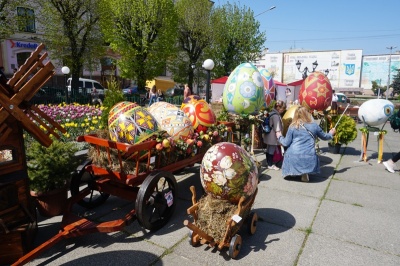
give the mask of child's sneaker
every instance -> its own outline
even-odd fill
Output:
[[[281,169],[275,165],[271,165],[273,166],[268,166],[268,169],[272,170],[276,170],[277,171]]]

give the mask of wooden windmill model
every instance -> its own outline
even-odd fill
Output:
[[[44,47],[41,43],[9,81],[4,75],[0,75],[0,240],[0,264],[10,264],[29,251],[32,246],[34,235],[37,229],[36,212],[33,204],[29,197],[29,192],[26,159],[23,135],[23,129],[25,130],[44,146],[49,147],[52,142],[50,135],[58,137],[57,131],[65,134],[65,130],[37,107],[28,103],[31,99],[42,86],[55,74],[54,67],[51,62],[43,63],[48,53],[41,54]]]

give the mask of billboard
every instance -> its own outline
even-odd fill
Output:
[[[263,56],[263,59],[262,59],[255,63],[256,68],[265,68],[273,75],[273,79],[282,82],[283,76],[282,78],[283,70],[283,54],[281,53],[268,53]]]
[[[283,77],[283,82],[288,83],[302,79],[302,72],[307,70],[308,75],[313,69],[313,63],[317,61],[318,65],[315,70],[324,73],[328,70],[329,72],[328,76],[333,88],[338,87],[359,87],[361,71],[362,50],[344,50],[340,51],[307,52],[295,53],[284,53],[283,70],[284,68]],[[297,61],[301,63],[300,72],[296,65]]]
[[[372,89],[372,81],[376,81],[378,85],[387,86],[388,81],[389,65],[389,59],[390,61],[390,78],[391,76],[390,82],[392,82],[394,77],[397,73],[397,69],[400,69],[400,55],[396,54],[397,55],[385,55],[365,56],[363,57],[362,68],[362,73],[361,86],[365,89]]]

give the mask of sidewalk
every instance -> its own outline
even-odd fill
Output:
[[[324,153],[320,155],[321,165],[321,176],[310,176],[310,183],[304,183],[297,179],[283,179],[280,171],[268,170],[264,167],[260,178],[259,189],[253,208],[260,218],[255,235],[251,236],[244,230],[239,232],[243,239],[243,245],[236,260],[229,259],[228,250],[218,251],[207,246],[191,247],[188,242],[188,229],[183,226],[183,221],[189,218],[185,211],[191,204],[191,194],[189,187],[194,184],[200,196],[199,166],[187,168],[183,174],[176,176],[179,188],[178,208],[168,225],[156,232],[151,233],[144,231],[135,221],[122,231],[108,234],[100,233],[64,240],[47,250],[43,254],[28,265],[194,265],[372,265],[400,265],[400,236],[398,232],[400,224],[400,176],[398,171],[394,174],[388,173],[382,164],[377,164],[378,144],[374,135],[370,134],[368,150],[368,162],[360,162],[361,132],[356,139],[338,154],[328,153],[327,142],[320,141],[320,147]],[[117,215],[133,208],[134,204],[111,196],[104,205],[85,214],[99,221],[115,219]],[[45,220],[39,216],[40,220],[36,246],[58,233],[60,216]],[[400,150],[400,134],[392,132],[391,127],[386,125],[389,134],[385,135],[384,161]],[[255,155],[265,166],[265,156],[260,149]],[[83,213],[86,211],[76,207],[77,212]]]

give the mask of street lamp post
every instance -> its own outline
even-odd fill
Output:
[[[61,68],[61,70],[64,75],[65,79],[65,85],[66,101],[67,105],[69,102],[68,90],[67,81],[68,75],[70,72],[70,71],[69,67],[65,66]]]
[[[214,61],[211,59],[206,59],[203,64],[202,66],[207,72],[207,79],[206,96],[206,102],[209,103],[210,103],[210,99],[211,81],[211,71],[214,67]]]
[[[193,81],[194,83],[195,79],[194,76],[195,78],[195,73],[196,65],[197,64],[193,63],[192,62],[191,67],[193,70]],[[196,88],[197,92],[197,96],[199,93],[198,82],[196,85],[197,90]]]
[[[391,66],[391,61],[392,49],[394,49],[398,47],[389,46],[391,47],[387,47],[387,49],[390,49],[389,63],[388,76],[388,80],[386,94],[386,100],[388,100],[389,89],[390,83]]]
[[[327,70],[324,70],[325,76],[328,76],[329,72],[329,69],[325,69]]]
[[[302,70],[300,70],[301,66],[301,62],[298,60],[296,64],[297,68],[300,73],[302,73],[302,77],[303,79],[307,78],[308,74],[306,73],[310,73],[314,72],[318,65],[317,61],[316,60],[313,64],[312,63],[313,67],[312,71],[309,71],[308,67],[306,67]],[[329,71],[328,72],[329,74]]]
[[[267,12],[276,8],[276,6],[271,6],[270,8],[254,16],[255,17],[256,17]]]

